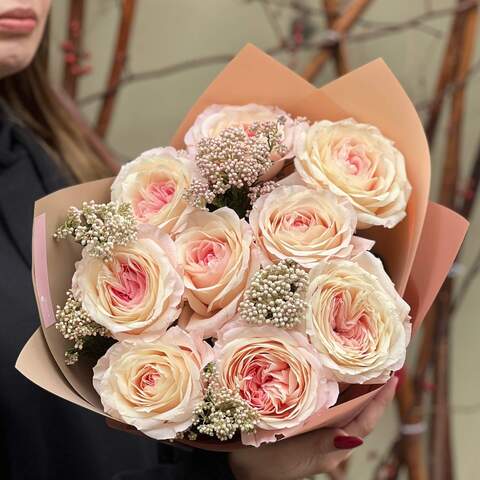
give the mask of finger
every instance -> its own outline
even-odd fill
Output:
[[[343,462],[348,459],[354,449],[362,445],[363,441],[361,438],[348,434],[344,429],[326,429],[316,432],[312,432],[313,442],[311,443],[318,445],[310,459],[310,471],[314,473],[317,472],[332,472]],[[315,442],[315,433],[319,438]]]
[[[241,471],[244,464],[249,465],[253,462],[257,465],[268,466],[269,474],[277,472],[281,478],[288,479],[301,478],[322,472],[331,472],[343,461],[349,457],[354,448],[362,444],[361,437],[369,433],[394,395],[397,379],[381,388],[368,407],[356,419],[343,429],[321,429],[283,440],[274,444],[255,449],[238,450],[230,454],[232,464],[237,466],[237,470]]]
[[[296,450],[302,457],[307,458],[322,457],[334,453],[343,453],[360,445],[363,443],[361,439],[350,435],[343,429],[326,428],[317,430],[284,440],[271,447],[276,449],[276,454],[292,450]]]
[[[311,456],[328,454],[338,450],[335,446],[335,439],[341,437],[347,437],[350,435],[341,429],[322,429],[316,430],[277,442],[276,444],[263,447],[264,451],[270,448],[275,450],[276,454],[287,452],[294,449],[301,455],[307,457]]]
[[[379,393],[374,398],[360,415],[355,418],[352,422],[347,425],[344,429],[349,435],[356,436],[363,438],[370,434],[383,414],[385,410],[392,400],[395,394],[396,388],[398,381],[398,377],[393,377],[386,385],[380,389]]]
[[[249,464],[253,462],[259,465],[269,465],[270,473],[278,472],[280,477],[286,479],[297,479],[334,469],[348,454],[348,450],[336,450],[334,444],[335,437],[347,435],[345,431],[338,429],[321,429],[283,440],[273,444],[263,446],[258,449],[247,449],[235,451],[230,455],[232,464],[240,471],[243,464]],[[338,452],[338,458],[332,458],[334,451]]]
[[[322,455],[337,452],[339,449],[344,450],[348,449],[345,442],[341,447],[338,443],[338,439],[347,439],[351,438],[345,430],[341,429],[335,429],[324,429],[318,430],[305,434],[309,449],[316,455]]]
[[[310,432],[255,449],[238,450],[230,454],[230,465],[240,473],[244,467],[253,463],[257,465],[268,466],[270,476],[277,473],[283,479],[294,479],[307,477],[317,473],[333,471],[338,465],[349,457],[353,449],[363,443],[361,439],[351,437],[344,429],[322,429]],[[239,474],[239,478],[243,477]]]

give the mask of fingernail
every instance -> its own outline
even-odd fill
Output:
[[[335,448],[340,449],[352,449],[357,447],[363,444],[363,440],[361,438],[354,436],[338,436],[334,438],[334,444]]]

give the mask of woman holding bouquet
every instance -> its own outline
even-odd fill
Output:
[[[0,478],[8,480],[110,478],[119,471],[155,464],[157,460],[156,443],[120,434],[108,428],[100,417],[77,409],[29,383],[14,368],[15,361],[25,340],[39,324],[31,283],[31,222],[34,201],[44,195],[75,182],[106,176],[108,172],[86,147],[74,124],[53,95],[46,76],[47,37],[43,35],[50,7],[50,0],[1,0],[0,5],[0,257],[1,261],[0,292],[2,319],[0,354],[0,376],[2,384],[0,396],[0,434],[3,447],[0,454]]]
[[[293,479],[335,469],[373,428],[394,393],[396,380],[391,381],[360,416],[342,430],[323,430],[314,432],[264,448],[243,450],[229,456],[176,448],[108,429],[102,418],[72,406],[35,387],[14,370],[14,364],[22,345],[39,323],[31,283],[31,220],[35,200],[68,184],[92,180],[109,174],[103,163],[92,154],[72,120],[56,98],[46,76],[47,36],[44,34],[51,0],[3,0],[0,4],[0,256],[3,274],[0,278],[0,299],[2,307],[2,328],[0,359],[2,389],[0,394],[2,449],[0,456],[0,477],[13,480],[22,479],[135,479],[218,478]]]

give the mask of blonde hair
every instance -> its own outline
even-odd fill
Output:
[[[53,154],[52,156],[67,175],[77,182],[84,182],[108,176],[112,174],[108,167],[97,157],[89,147],[71,115],[67,111],[57,96],[48,79],[48,28],[31,64],[24,70],[16,74],[0,80],[0,96],[7,104],[16,116],[26,127],[30,128],[39,139]]]

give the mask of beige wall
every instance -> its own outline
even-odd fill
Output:
[[[240,0],[139,0],[128,64],[130,72],[141,72],[208,55],[234,53],[248,41],[262,48],[274,46],[276,39],[259,3]],[[194,68],[185,72],[125,86],[119,95],[114,118],[107,139],[110,146],[126,160],[151,147],[166,144],[191,104],[221,69],[222,64]],[[469,480],[478,477],[478,448],[477,433],[480,429],[480,389],[478,372],[478,344],[480,337],[480,323],[478,319],[480,283],[477,279],[454,321],[453,350],[452,398],[458,479]],[[377,57],[383,57],[400,80],[414,102],[422,102],[430,97],[434,87],[445,40],[431,35],[444,33],[450,24],[447,16],[429,22],[429,34],[416,28],[349,45],[349,61],[353,68]],[[112,0],[89,0],[85,28],[86,49],[90,52],[93,72],[80,81],[79,99],[102,90],[110,64],[120,1]],[[403,22],[424,12],[425,5],[431,4],[434,9],[451,8],[457,0],[376,0],[364,16],[369,22]],[[462,152],[462,176],[467,173],[480,139],[480,70],[468,86]],[[351,479],[365,479],[395,432],[395,419],[393,408],[368,442],[354,457]],[[60,45],[65,36],[68,1],[56,0],[54,4],[52,45],[53,51],[52,73],[56,82],[61,79],[62,57]],[[435,197],[444,153],[445,126],[443,121],[438,143],[432,152],[433,180],[432,196]],[[468,265],[479,247],[480,212],[477,208],[462,262]],[[326,68],[318,80],[319,85],[333,78],[333,68]],[[91,119],[95,118],[98,102],[85,106],[84,113]],[[297,59],[299,68],[306,63],[309,55],[303,54]],[[282,14],[281,21],[287,32],[289,15]],[[480,37],[477,37],[476,60],[480,58]],[[305,2],[316,7],[322,2],[310,0]],[[478,404],[478,409],[471,411],[463,407]],[[366,27],[358,26],[353,33],[361,33]],[[322,26],[321,16],[311,20]],[[284,55],[280,60],[289,61]]]

